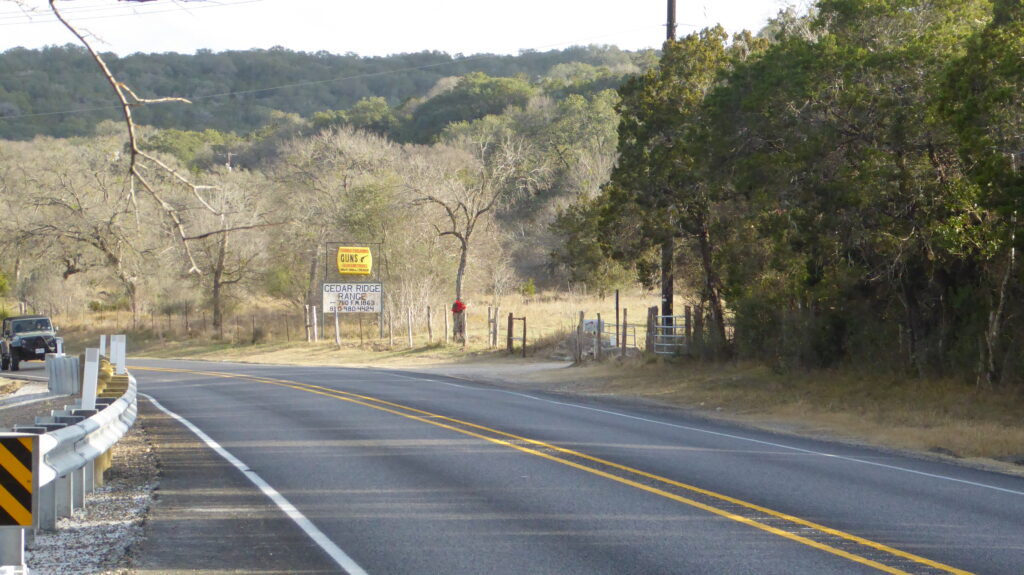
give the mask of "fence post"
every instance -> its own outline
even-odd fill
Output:
[[[339,315],[338,304],[335,304],[334,309],[334,327],[335,343],[339,350],[341,349],[340,322]]]
[[[309,316],[309,305],[305,303],[304,308],[304,318],[306,334],[306,341],[311,342],[312,340],[310,327]]]
[[[498,325],[498,319],[500,315],[500,307],[496,306],[494,310],[494,315],[493,330],[491,334],[491,345],[493,348],[497,348],[498,343],[498,334],[499,330]]]
[[[432,329],[432,313],[431,306],[428,305],[426,309],[427,326],[428,336],[428,343],[432,343],[433,338]]]
[[[413,320],[411,308],[407,308],[407,339],[408,347],[412,348],[414,343],[413,340],[413,328],[412,324]]]
[[[693,337],[694,335],[694,350],[696,355],[703,356],[704,346],[704,319],[703,306],[699,305],[695,308],[693,317],[694,321]]]
[[[514,328],[513,323],[513,313],[509,312],[507,320],[507,339],[506,344],[507,350],[510,354],[513,353],[513,332]]]
[[[313,305],[312,308],[312,325],[313,341],[318,343],[319,339],[319,332],[318,317],[317,306]]]
[[[444,312],[444,341],[446,345],[449,343],[449,314]]]
[[[522,348],[522,357],[526,359],[527,337],[527,319],[525,315],[522,319],[523,323]]]
[[[693,337],[692,311],[691,306],[688,305],[684,307],[684,328],[685,342],[688,350],[692,347]]]
[[[493,334],[496,327],[497,315],[492,307],[488,305],[487,310],[487,333],[486,340],[489,348],[495,348]]]
[[[389,344],[389,348],[394,348],[393,323],[393,316],[389,308],[387,315],[388,333]]]
[[[645,351],[650,354],[655,352],[655,335],[657,327],[657,307],[648,307],[648,313],[646,334]]]
[[[575,349],[576,353],[576,363],[582,363],[583,355],[583,343],[582,345],[583,334],[584,312],[580,310],[579,317],[579,321],[577,327],[577,333]]]
[[[616,314],[615,319],[615,341],[618,342],[619,338],[620,303],[620,292],[617,288],[615,291],[615,312]]]
[[[599,362],[601,361],[602,344],[603,331],[602,328],[601,315],[599,312],[596,317],[597,317],[597,327],[595,333],[594,343],[595,347],[595,360]]]
[[[627,308],[623,308],[622,313],[622,328],[621,332],[622,338],[620,352],[620,357],[625,357],[626,353],[626,347],[628,327],[628,322],[627,318],[628,310]]]

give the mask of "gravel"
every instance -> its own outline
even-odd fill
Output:
[[[25,555],[27,567],[32,575],[133,575],[131,547],[143,537],[144,522],[158,482],[158,462],[141,422],[137,419],[131,430],[114,446],[112,468],[105,473],[105,484],[86,496],[84,508],[76,510],[71,517],[58,520],[56,532],[39,532],[27,546]],[[14,425],[32,423],[35,417],[63,407],[72,398],[47,394],[45,384],[27,383],[15,393],[0,399],[0,427],[8,429]]]
[[[113,448],[113,466],[106,474],[106,484],[86,496],[84,509],[76,510],[72,517],[58,520],[56,532],[40,532],[26,552],[26,562],[32,575],[132,575],[130,548],[143,537],[143,526],[158,480],[158,463],[139,420]]]

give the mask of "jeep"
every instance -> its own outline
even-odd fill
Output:
[[[56,353],[58,349],[58,337],[49,317],[38,315],[9,317],[3,320],[0,342],[0,369],[5,370],[18,371],[20,362],[31,360],[44,360],[47,353]]]

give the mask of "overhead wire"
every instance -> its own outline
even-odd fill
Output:
[[[61,7],[61,12],[67,16],[74,17],[75,21],[83,21],[164,14],[176,12],[229,7],[262,2],[266,0],[173,0],[174,7],[161,7],[138,4],[134,5],[121,3],[116,5],[72,6]],[[15,26],[35,24],[54,24],[59,22],[49,9],[31,8],[4,13],[0,11],[0,26]],[[11,22],[3,22],[3,20],[18,20]],[[195,6],[187,6],[183,4],[195,4]]]

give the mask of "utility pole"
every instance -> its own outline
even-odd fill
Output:
[[[662,325],[667,326],[673,325],[674,277],[674,229],[668,229],[668,238],[663,239],[661,254],[661,292],[662,297],[661,314],[663,316]],[[667,13],[666,42],[674,41],[676,36],[676,0],[668,0]],[[670,228],[674,226],[674,222],[669,222]]]
[[[674,40],[676,36],[676,0],[668,0],[667,30],[666,40]]]

